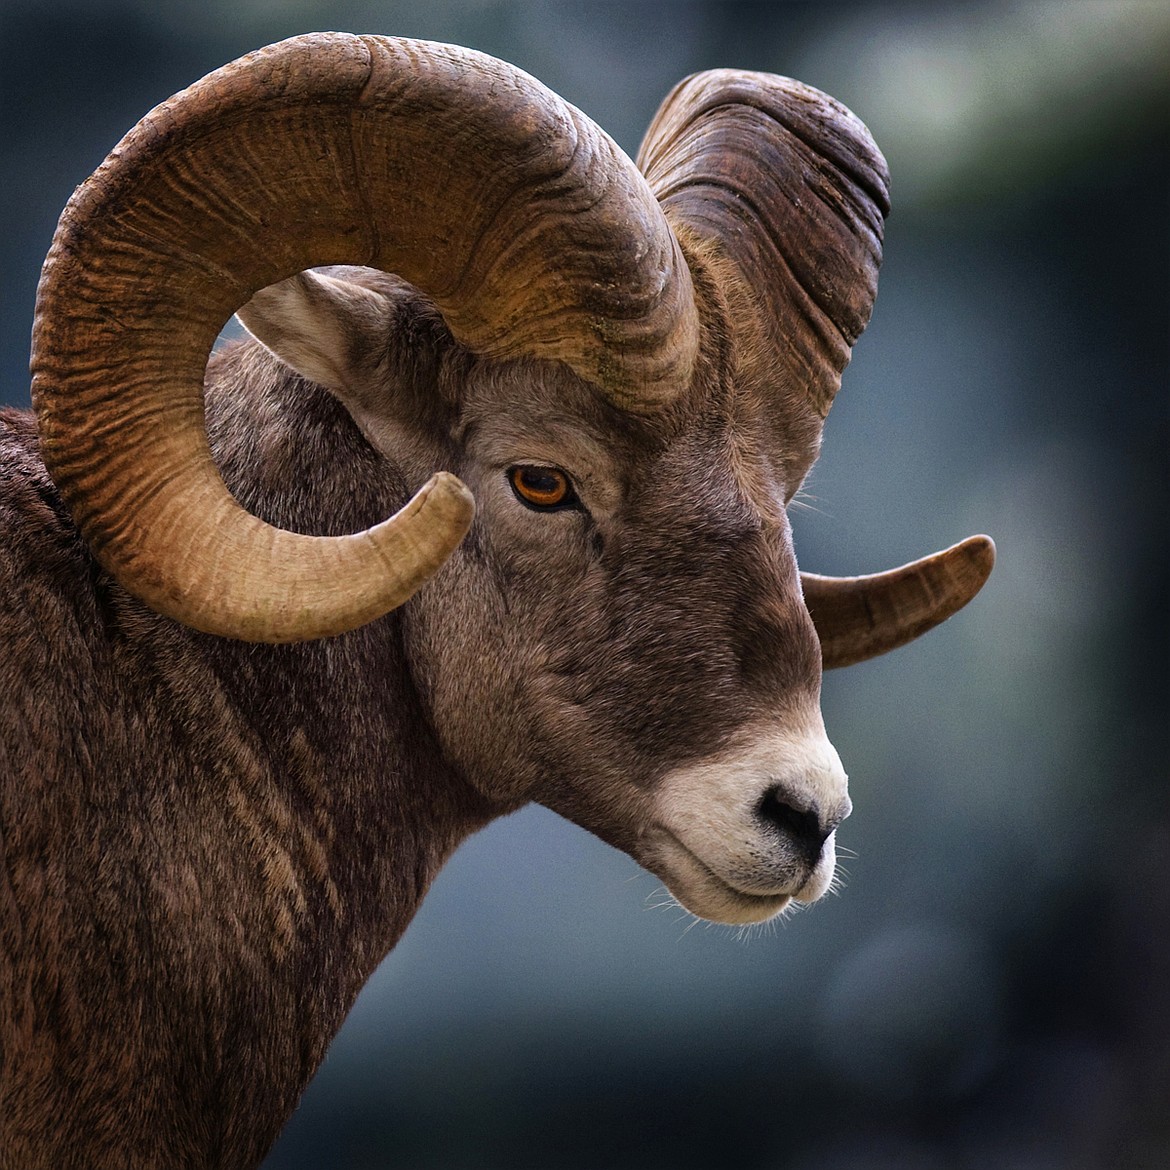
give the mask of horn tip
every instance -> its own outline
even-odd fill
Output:
[[[956,555],[961,555],[974,576],[978,578],[980,585],[988,579],[996,563],[997,551],[994,540],[986,534],[973,535],[958,543],[953,550]]]
[[[444,521],[452,531],[460,530],[460,538],[470,526],[475,512],[475,504],[473,494],[458,477],[450,472],[442,471],[436,473],[423,485],[410,504],[419,511],[425,506],[432,518]]]

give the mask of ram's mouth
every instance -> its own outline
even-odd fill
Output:
[[[812,875],[805,875],[805,880],[787,883],[774,890],[748,890],[720,875],[683,843],[674,833],[658,825],[645,838],[637,860],[664,882],[671,895],[687,910],[701,918],[724,924],[741,925],[764,922],[782,912],[793,900],[812,901],[822,892],[819,888],[807,896],[805,892],[822,884]]]

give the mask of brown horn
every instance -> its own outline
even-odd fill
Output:
[[[432,297],[461,343],[490,358],[533,356],[564,361],[623,407],[648,410],[670,399],[690,378],[698,330],[689,272],[652,192],[628,159],[598,127],[526,74],[476,52],[422,42],[316,33],[274,45],[226,66],[159,106],[126,136],[63,211],[38,291],[32,364],[44,459],[98,559],[132,591],[163,612],[207,632],[265,641],[300,640],[353,628],[399,604],[443,563],[471,523],[471,497],[453,476],[434,478],[396,518],[350,538],[310,538],[271,528],[245,513],[228,494],[212,463],[203,426],[202,381],[207,356],[223,323],[260,288],[315,265],[362,264],[397,273]]]
[[[890,651],[911,641],[956,613],[979,592],[991,573],[995,558],[995,545],[989,537],[978,534],[942,551],[881,574],[840,579],[801,572],[805,600],[821,642],[824,669],[848,666]]]
[[[820,432],[854,343],[868,322],[876,292],[884,218],[888,211],[888,168],[864,125],[842,105],[821,92],[785,77],[731,70],[713,70],[686,79],[669,94],[647,132],[637,159],[678,237],[702,256],[714,250],[713,274],[731,305],[731,323],[740,333],[738,353],[746,355],[754,384],[770,388],[788,467],[787,491],[791,497],[816,455]]]

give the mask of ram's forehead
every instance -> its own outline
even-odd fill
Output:
[[[783,512],[806,470],[804,459],[794,471],[791,451],[773,404],[750,388],[716,383],[696,387],[659,418],[631,415],[614,406],[593,387],[558,364],[528,361],[508,363],[483,363],[471,380],[462,407],[455,441],[485,466],[502,468],[513,462],[546,463],[566,467],[604,510],[615,509],[630,498],[642,504],[656,498],[664,511],[678,509],[748,529],[782,522]]]
[[[568,449],[578,446],[604,459],[623,464],[663,446],[673,429],[664,418],[635,416],[616,407],[600,390],[560,363],[533,359],[509,361],[478,360],[461,383],[458,419],[452,435],[456,442],[468,446],[514,446],[533,441]]]

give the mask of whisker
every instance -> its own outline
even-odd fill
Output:
[[[802,512],[813,513],[828,519],[834,519],[835,515],[821,506],[822,502],[819,497],[801,488],[787,505],[789,510],[796,509]]]

